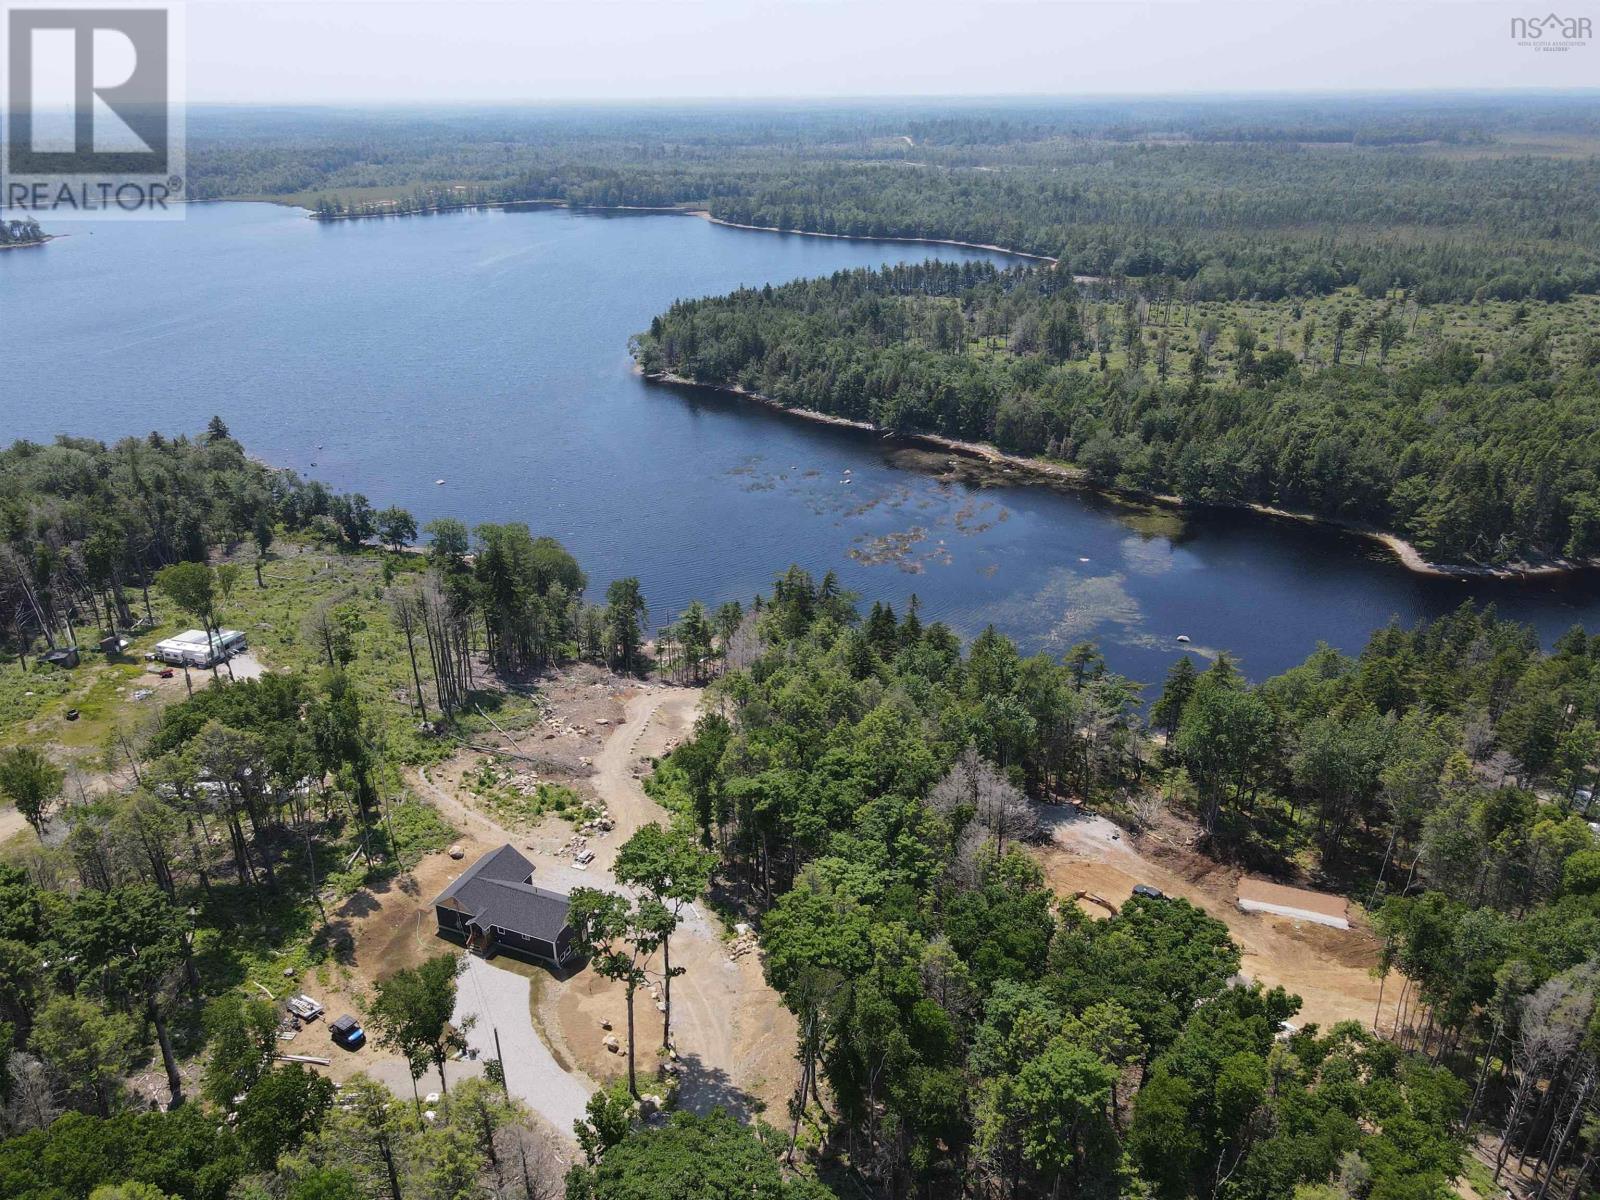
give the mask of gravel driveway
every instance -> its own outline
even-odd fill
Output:
[[[474,955],[465,955],[466,969],[458,979],[456,1007],[453,1020],[459,1026],[466,1017],[478,1018],[467,1036],[469,1045],[483,1060],[495,1056],[495,1030],[498,1029],[508,1091],[546,1118],[557,1129],[570,1138],[573,1123],[585,1117],[585,1107],[592,1088],[581,1079],[561,1069],[532,1026],[529,979],[498,968]]]

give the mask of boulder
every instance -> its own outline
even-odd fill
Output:
[[[455,860],[460,860],[464,858],[465,852],[464,848],[459,844],[452,844],[448,849],[448,853],[449,857]]]

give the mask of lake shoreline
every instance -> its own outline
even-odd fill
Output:
[[[1195,502],[1173,494],[1104,485],[1090,480],[1081,469],[1032,457],[1007,453],[990,444],[965,441],[927,433],[895,433],[866,422],[809,409],[788,406],[771,397],[736,385],[710,383],[667,372],[645,372],[636,365],[634,369],[651,382],[710,390],[736,396],[798,419],[847,429],[957,454],[1009,473],[1020,472],[1060,486],[1099,494],[1113,499],[1159,505],[1164,508],[1193,511],[1204,509],[1242,511],[1282,520],[1321,526],[1367,539],[1383,547],[1401,566],[1416,574],[1439,578],[1525,579],[1565,575],[1595,568],[1600,563],[1559,560],[1492,567],[1476,564],[1453,564],[1431,562],[1416,546],[1392,531],[1259,503],[1243,502]]]
[[[0,250],[16,250],[42,247],[51,241],[69,235],[57,234],[47,234],[34,241],[6,243],[0,246]]]
[[[1340,530],[1376,543],[1411,573],[1435,578],[1512,580],[1556,577],[1596,569],[1600,562],[1554,559],[1490,566],[1474,563],[1440,563],[1429,560],[1414,544],[1392,531],[1358,523],[1251,502],[1194,502],[1175,495],[1093,483],[1078,469],[1026,456],[1008,454],[989,444],[964,442],[929,433],[897,435],[904,440],[983,461],[1002,470],[1019,472],[1079,490],[1176,509],[1229,509]],[[949,246],[1011,256],[1052,264],[1058,260],[997,245],[946,239],[840,234],[739,223],[717,218],[706,209],[681,206],[585,206],[554,198],[444,205],[412,211],[321,214],[306,209],[305,217],[318,222],[429,215],[521,207],[563,208],[573,212],[647,213],[692,216],[725,228],[852,241]],[[794,408],[736,386],[713,384],[667,374],[647,376],[658,382],[720,390],[806,420],[883,434],[876,426],[814,411]],[[1079,282],[1092,282],[1094,277],[1074,276]],[[285,201],[274,201],[292,207],[302,206]]]
[[[305,208],[305,216],[316,223],[445,215],[456,213],[527,207],[562,208],[577,212],[634,212],[673,215],[698,215],[695,211],[676,206],[632,206],[624,205],[602,206],[575,205],[565,200],[532,198],[512,201],[490,201],[432,206],[420,209],[363,211],[324,214]],[[254,201],[231,198],[218,198],[196,203],[249,203]],[[300,203],[286,201],[265,201],[293,208],[304,208]]]
[[[559,199],[526,199],[436,206],[423,209],[322,214],[307,209],[306,218],[321,223],[355,220],[443,215],[448,213],[524,207],[560,208],[579,213],[646,213],[689,216],[729,229],[856,241],[945,246],[990,252],[1055,266],[1059,260],[1052,257],[998,245],[943,238],[838,233],[740,223],[716,217],[709,210],[672,205],[582,205]],[[1095,281],[1095,276],[1074,276],[1080,282]],[[222,197],[205,203],[229,202]],[[303,207],[289,202],[281,202],[293,207]]]
[[[1055,266],[1058,262],[1057,258],[997,245],[942,238],[837,233],[739,223],[716,217],[707,210],[700,209],[674,210],[705,220],[714,225],[741,230],[846,240],[949,246],[984,251],[1022,258]],[[1079,280],[1088,280],[1094,277],[1084,276]]]

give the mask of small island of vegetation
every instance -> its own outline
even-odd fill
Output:
[[[18,219],[0,218],[0,249],[40,245],[48,241],[52,235],[46,235],[36,219],[29,217]]]

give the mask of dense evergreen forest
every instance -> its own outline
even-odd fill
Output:
[[[1557,299],[1600,286],[1600,229],[1595,212],[1597,109],[1582,98],[1447,97],[1355,100],[1160,101],[778,107],[684,108],[657,113],[600,110],[252,114],[199,110],[191,123],[192,186],[197,197],[294,197],[324,217],[430,211],[466,205],[538,200],[584,205],[701,208],[726,221],[839,234],[968,240],[1059,258],[1079,274],[1177,277],[1197,299],[1309,295],[1353,285],[1372,295],[1403,287],[1431,300],[1495,297]]]
[[[861,421],[895,432],[935,434],[1074,464],[1095,484],[1179,496],[1189,501],[1270,505],[1398,532],[1437,561],[1495,563],[1560,556],[1585,560],[1600,553],[1600,343],[1582,310],[1556,305],[1515,308],[1504,330],[1454,334],[1430,308],[1401,291],[1372,302],[1351,293],[1319,307],[1281,304],[1264,313],[1197,307],[1172,280],[1075,282],[1058,269],[929,263],[835,276],[678,303],[637,339],[636,354],[645,371],[753,391],[783,404]]]
[[[340,936],[328,904],[393,882],[453,835],[435,810],[401,786],[403,764],[437,761],[474,730],[490,684],[579,658],[710,685],[701,719],[649,778],[671,827],[645,826],[622,849],[634,879],[758,928],[765,977],[796,1017],[794,1102],[754,1128],[720,1114],[643,1121],[626,1091],[595,1094],[565,1186],[572,1197],[928,1195],[1390,1200],[1442,1199],[1466,1165],[1469,1132],[1491,1137],[1490,1166],[1551,1197],[1585,1196],[1599,1156],[1600,843],[1588,823],[1600,766],[1600,641],[1576,629],[1545,653],[1530,631],[1469,607],[1422,629],[1385,628],[1355,657],[1320,648],[1301,667],[1252,687],[1228,658],[1179,660],[1158,693],[1110,672],[1092,644],[1028,659],[992,628],[964,647],[948,628],[857,599],[793,567],[748,606],[691,607],[644,648],[646,604],[634,580],[618,580],[590,607],[581,565],[522,525],[431,523],[424,553],[400,552],[419,534],[408,516],[255,465],[217,420],[202,437],[15,446],[2,457],[11,649],[22,657],[97,622],[132,632],[149,594],[165,615],[219,627],[248,611],[290,669],[182,694],[158,712],[113,709],[104,747],[122,785],[65,801],[63,769],[9,709],[0,785],[36,829],[0,863],[0,1032],[7,1042],[0,1194],[33,1200],[544,1199],[560,1186],[546,1140],[492,1080],[456,1083],[429,1108],[360,1078],[343,1086],[270,1056],[279,1017],[247,982],[280,976],[278,963],[337,962]],[[1366,1019],[1321,1027],[1296,1020],[1301,998],[1248,979],[1230,927],[1185,899],[1140,895],[1100,920],[1048,885],[1039,854],[1072,802],[1115,818],[1133,839],[1178,820],[1212,859],[1346,895],[1372,913],[1390,1000]],[[381,978],[372,1002],[374,1036],[405,1053],[416,1081],[455,1052],[451,954]],[[629,980],[629,954],[672,931],[671,908],[593,893],[583,900],[590,970]],[[277,550],[311,544],[312,581],[348,561],[364,581],[309,602]],[[57,667],[6,664],[6,696],[48,687]],[[131,1075],[160,1079],[163,1112],[130,1103]]]
[[[1092,646],[1025,659],[991,628],[964,651],[948,630],[875,604],[864,620],[833,583],[791,569],[746,622],[696,736],[669,758],[651,785],[719,853],[728,903],[760,920],[767,975],[798,1018],[800,1076],[791,1113],[790,1140],[820,1140],[889,1194],[1279,1198],[1442,1197],[1462,1164],[1463,1132],[1479,1120],[1504,1133],[1502,1154],[1544,1159],[1551,1195],[1581,1194],[1594,1161],[1600,844],[1577,810],[1591,804],[1600,711],[1600,644],[1576,630],[1547,656],[1527,631],[1469,608],[1424,629],[1385,629],[1354,659],[1323,649],[1290,673],[1250,688],[1224,656],[1202,671],[1179,661],[1148,716],[1163,745],[1147,739],[1133,684],[1108,672]],[[1313,862],[1319,881],[1370,903],[1404,995],[1397,1019],[1294,1029],[1299,998],[1239,982],[1239,951],[1224,925],[1181,899],[1135,897],[1112,918],[1098,920],[1052,893],[1027,847],[1069,816],[1051,798],[1079,796],[1140,828],[1154,792],[1196,820],[1213,853],[1284,873]]]

